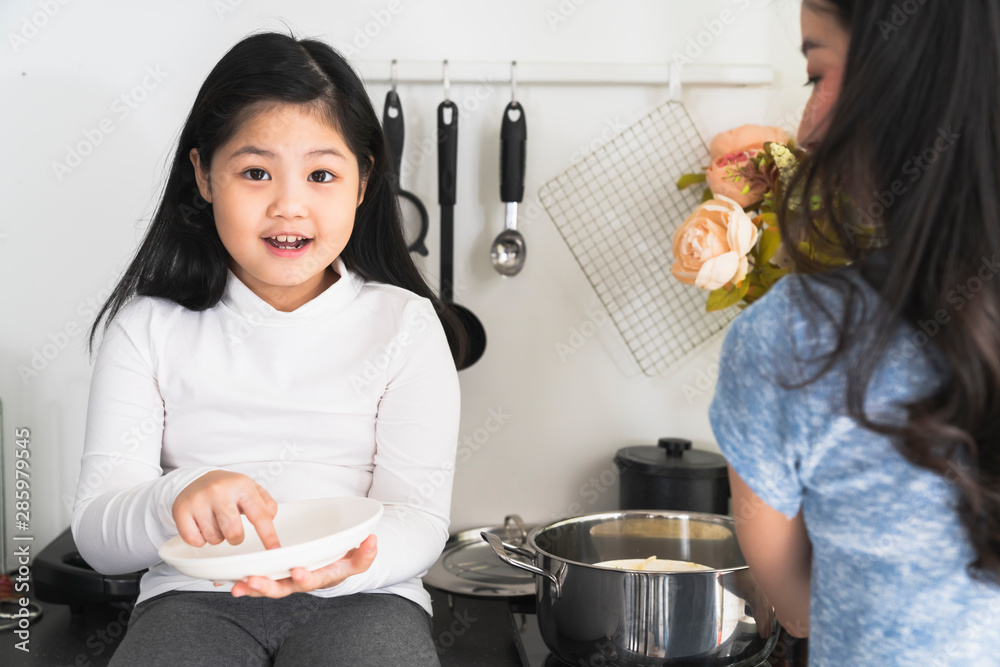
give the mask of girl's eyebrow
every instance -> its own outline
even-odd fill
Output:
[[[822,48],[824,45],[814,40],[810,39],[805,39],[802,44],[801,51],[804,56],[807,56],[809,51],[813,49]]]
[[[233,153],[229,159],[231,160],[241,155],[248,154],[258,155],[272,159],[276,157],[273,152],[253,146],[244,146]],[[309,159],[323,155],[330,155],[346,161],[347,159],[340,151],[334,148],[319,148],[305,154],[305,158]]]

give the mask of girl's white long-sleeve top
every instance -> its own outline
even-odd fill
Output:
[[[429,597],[419,579],[441,554],[447,538],[459,418],[459,384],[445,334],[429,300],[400,288],[362,280],[338,259],[334,266],[341,279],[292,313],[276,310],[256,295],[230,271],[223,299],[213,308],[195,312],[163,298],[139,297],[127,304],[110,323],[99,349],[92,378],[81,472],[71,526],[79,552],[91,567],[102,573],[124,573],[150,568],[141,580],[139,602],[169,590],[228,591],[231,587],[182,575],[159,559],[158,548],[177,533],[171,506],[182,489],[203,474],[221,469],[243,473],[258,481],[279,503],[316,497],[365,496],[382,501],[386,510],[375,530],[379,551],[371,568],[315,595],[334,596],[373,591],[396,593],[431,610]]]

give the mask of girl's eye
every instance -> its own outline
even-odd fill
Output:
[[[251,180],[265,180],[265,177],[269,177],[266,171],[262,169],[258,168],[251,168],[243,172],[250,176]],[[260,175],[260,177],[255,177],[254,175],[255,173]]]
[[[823,77],[810,77],[807,81],[805,85],[806,87],[810,86],[814,86],[820,82],[822,78]]]
[[[313,172],[312,172],[311,176],[320,175],[316,182],[326,183],[330,182],[334,180],[334,176],[331,172],[324,170],[318,170]]]

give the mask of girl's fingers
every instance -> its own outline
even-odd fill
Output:
[[[245,581],[237,582],[233,587],[231,592],[234,597],[248,596],[253,597],[261,597],[280,598],[296,592],[305,592],[297,587],[290,579],[274,580],[264,577],[250,577]]]
[[[352,566],[355,571],[351,574],[367,571],[373,562],[377,553],[377,537],[373,534],[367,537],[358,547],[347,554],[344,558],[349,558]]]
[[[244,539],[243,523],[239,511],[234,507],[217,508],[214,513],[215,523],[224,539],[234,546],[242,543]]]
[[[311,590],[316,587],[313,583],[315,576],[311,572],[304,568],[298,567],[300,568],[294,568],[290,571],[292,580],[296,585],[305,590]]]
[[[269,511],[262,499],[256,501],[252,500],[240,507],[257,532],[265,549],[272,549],[280,547],[280,543],[273,524],[273,513]]]
[[[278,504],[264,487],[258,486],[259,491],[262,498],[269,513],[272,518],[277,514]]]
[[[203,546],[206,542],[214,545],[226,541],[234,545],[241,544],[245,538],[244,523],[240,514],[245,514],[267,549],[279,548],[280,544],[273,525],[273,519],[277,512],[277,503],[265,489],[248,476],[221,470],[206,473],[185,487],[175,500],[172,511],[179,533],[186,542],[194,546]]]
[[[367,571],[374,560],[377,550],[377,543],[375,535],[370,535],[356,548],[347,553],[344,557],[322,568],[310,572],[301,568],[297,568],[305,571],[308,577],[303,577],[302,581],[310,586],[310,590],[318,588],[325,588],[337,585],[349,577]],[[293,581],[295,577],[295,570],[292,570]]]
[[[194,518],[191,514],[181,513],[175,519],[179,534],[186,543],[196,547],[203,546],[206,542]]]
[[[215,516],[211,507],[206,507],[193,514],[194,519],[202,536],[207,543],[215,545],[221,543],[225,538],[216,523]]]
[[[361,545],[349,552],[341,559],[322,568],[312,571],[300,567],[291,569],[291,577],[275,581],[264,577],[250,577],[245,581],[235,583],[230,593],[235,597],[245,596],[279,598],[298,592],[307,592],[321,588],[328,588],[339,584],[349,577],[368,570],[377,554],[377,537],[371,534]]]

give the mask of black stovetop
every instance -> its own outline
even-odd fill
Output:
[[[493,623],[477,623],[476,634],[465,637],[469,646],[475,646],[474,651],[485,651],[487,646],[509,646],[512,640],[516,647],[517,659],[512,659],[508,649],[508,661],[487,661],[484,656],[473,662],[451,661],[447,653],[441,655],[442,667],[474,667],[490,665],[509,665],[513,667],[578,667],[559,660],[553,656],[545,645],[538,627],[533,598],[520,598],[508,601],[500,600],[488,600],[450,596],[442,591],[430,589],[435,608],[434,629],[448,626],[450,618],[477,613],[477,619],[482,620],[491,614]],[[764,662],[760,667],[806,667],[806,644],[782,633],[769,661]],[[439,635],[436,639],[440,647],[441,643]],[[473,659],[470,653],[465,659]],[[510,621],[501,621],[506,616]]]
[[[558,659],[549,652],[543,641],[537,625],[537,617],[533,614],[515,614],[515,622],[519,630],[519,638],[525,654],[527,667],[579,667]],[[765,661],[756,667],[773,667],[769,662]]]

